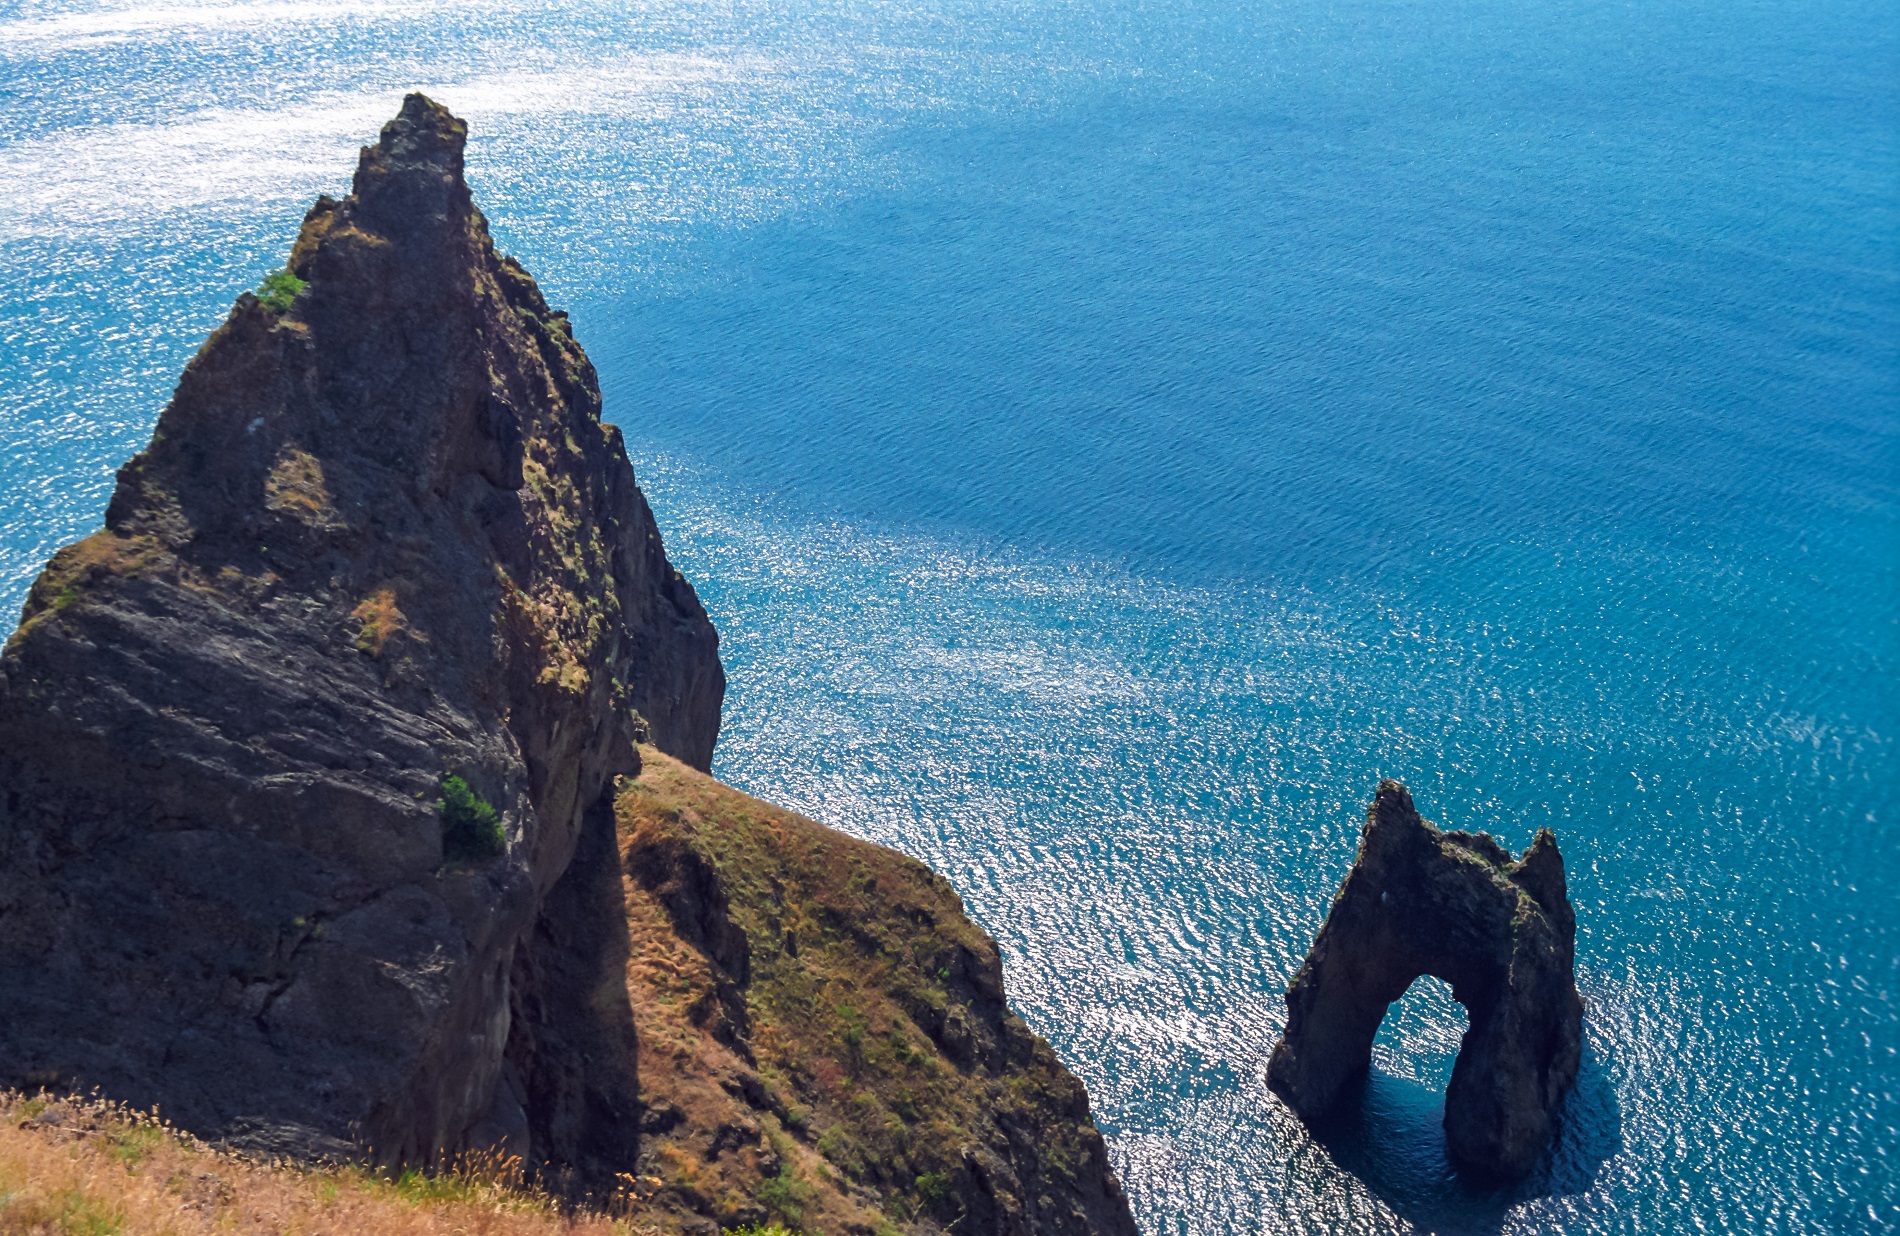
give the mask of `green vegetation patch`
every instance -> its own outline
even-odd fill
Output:
[[[660,866],[681,842],[713,869],[728,901],[727,915],[752,944],[744,994],[756,1064],[778,1118],[795,1136],[772,1141],[777,1170],[743,1186],[771,1220],[795,1229],[826,1230],[860,1189],[873,1190],[890,1221],[954,1224],[965,1209],[954,1178],[972,1139],[1005,1145],[1000,1128],[1039,1128],[1043,1139],[1023,1188],[1059,1194],[1091,1161],[1080,1090],[1045,1047],[982,995],[984,979],[994,975],[994,945],[965,917],[950,886],[912,859],[850,839],[740,794],[644,746],[642,776],[624,783],[616,805],[629,863],[647,854]],[[639,984],[651,984],[656,1008],[666,1004],[680,969],[655,964]]]
[[[784,1165],[777,1174],[762,1180],[756,1194],[757,1201],[781,1221],[796,1224],[804,1218],[804,1209],[813,1202],[815,1190],[795,1174],[789,1165]],[[783,1232],[783,1227],[776,1223],[773,1226]]]
[[[307,282],[294,275],[285,267],[265,276],[255,291],[260,302],[275,313],[282,314],[288,312],[296,296],[307,286]]]
[[[132,1124],[108,1132],[105,1141],[107,1154],[129,1170],[134,1168],[164,1141],[163,1128],[149,1124]]]
[[[497,809],[477,794],[461,776],[449,775],[442,780],[437,806],[441,821],[445,857],[451,862],[475,862],[499,856],[506,850],[506,838]]]

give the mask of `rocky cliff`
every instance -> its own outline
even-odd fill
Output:
[[[687,1228],[738,1215],[810,1213],[815,1230],[868,1230],[889,1216],[968,1231],[1132,1231],[1078,1086],[1003,1006],[993,950],[927,872],[804,822],[751,838],[746,868],[732,866],[718,828],[629,832],[628,802],[654,803],[638,743],[673,783],[731,795],[707,779],[724,688],[715,634],[691,587],[670,564],[584,354],[520,265],[496,253],[462,176],[463,123],[415,94],[362,157],[348,198],[318,200],[266,297],[245,295],[188,366],[148,448],[123,467],[102,531],[54,556],[0,659],[0,1085],[97,1088],[205,1134],[260,1151],[430,1164],[471,1149],[509,1150],[573,1196],[615,1195]],[[888,906],[866,902],[836,921],[801,895],[800,859],[776,847],[812,839],[916,885],[907,954],[889,954]],[[900,1038],[920,1080],[895,1118],[930,1135],[873,1134],[851,1086]],[[820,921],[871,951],[806,982],[816,1004],[778,1003],[779,978],[809,969],[794,924]],[[885,1036],[861,1058],[825,1036],[850,1000],[861,1033]],[[668,988],[632,962],[673,955]],[[752,895],[760,871],[772,871],[769,909]],[[714,1090],[688,1079],[716,1057]],[[699,969],[710,984],[679,1008]]]
[[[1517,862],[1488,834],[1440,830],[1421,817],[1404,785],[1385,780],[1370,807],[1356,859],[1303,965],[1287,990],[1289,1022],[1269,1061],[1268,1083],[1303,1119],[1321,1120],[1338,1101],[1348,1082],[1368,1067],[1375,1035],[1388,1007],[1422,974],[1445,980],[1470,1019],[1445,1096],[1445,1129],[1452,1160],[1486,1175],[1518,1178],[1529,1171],[1548,1145],[1580,1062],[1583,1003],[1574,983],[1575,916],[1568,899],[1563,861],[1552,832],[1544,828]]]

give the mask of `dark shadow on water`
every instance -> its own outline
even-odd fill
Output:
[[[1610,1077],[1586,1045],[1578,1081],[1567,1101],[1556,1143],[1539,1167],[1526,1180],[1503,1186],[1468,1176],[1451,1166],[1444,1143],[1442,1090],[1371,1069],[1342,1098],[1332,1117],[1310,1131],[1340,1168],[1358,1177],[1377,1198],[1421,1232],[1450,1236],[1494,1236],[1513,1207],[1534,1198],[1581,1193],[1589,1188],[1602,1164],[1621,1149],[1621,1115]]]

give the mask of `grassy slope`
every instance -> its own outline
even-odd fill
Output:
[[[679,1124],[649,1139],[642,1163],[650,1196],[713,1215],[726,1225],[770,1219],[822,1231],[934,1228],[956,1221],[973,1181],[1005,1151],[1024,1189],[1048,1187],[1100,1150],[1081,1086],[1004,1005],[996,945],[969,921],[948,882],[896,851],[858,841],[732,789],[646,747],[642,777],[624,784],[617,808],[629,913],[628,987],[640,1036],[640,1077],[649,1111],[678,1111]],[[735,968],[719,917],[690,892],[697,859],[727,901],[722,920],[744,934],[750,957]],[[1037,1146],[1022,1147],[1024,1129],[1035,1130]]]
[[[388,1180],[359,1169],[305,1170],[255,1163],[214,1151],[136,1114],[95,1103],[54,1102],[0,1094],[0,1233],[12,1236],[195,1236],[200,1233],[351,1236],[366,1233],[406,1236],[613,1236],[640,1231],[638,1224],[593,1215],[564,1219],[546,1198],[471,1176]]]

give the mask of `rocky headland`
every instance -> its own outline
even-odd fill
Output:
[[[1323,1120],[1369,1063],[1376,1032],[1390,1004],[1423,974],[1446,981],[1470,1019],[1446,1093],[1444,1122],[1451,1159],[1460,1166],[1488,1176],[1514,1178],[1528,1174],[1551,1141],[1564,1096],[1576,1079],[1580,1061],[1583,1004],[1574,982],[1575,915],[1568,899],[1563,860],[1550,829],[1542,829],[1518,861],[1487,834],[1440,830],[1420,816],[1405,786],[1389,779],[1379,785],[1361,836],[1358,854],[1302,967],[1287,988],[1287,1026],[1269,1061],[1268,1084],[1306,1121]]]
[[[664,1230],[783,1220],[814,1232],[1133,1233],[1081,1086],[1007,1007],[996,946],[969,922],[950,887],[919,864],[743,796],[708,777],[725,685],[714,631],[691,586],[672,565],[572,328],[514,260],[497,254],[463,178],[463,123],[414,94],[361,160],[349,197],[318,200],[265,296],[245,294],[188,366],[146,449],[122,467],[102,531],[57,553],[36,583],[0,664],[0,1086],[100,1092],[257,1154],[434,1167],[471,1153],[516,1155],[538,1181],[578,1201],[610,1199]]]

